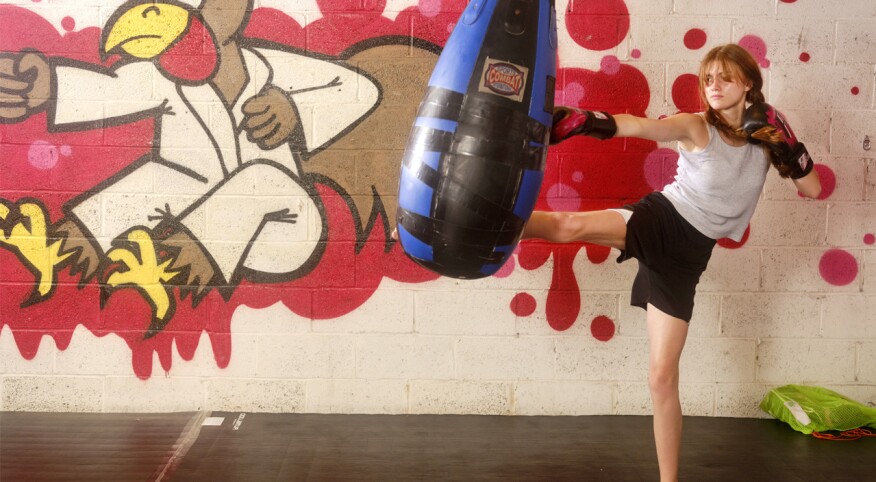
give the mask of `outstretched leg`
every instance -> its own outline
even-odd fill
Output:
[[[663,312],[652,305],[647,304],[647,326],[649,338],[650,352],[649,382],[653,409],[653,424],[661,481],[668,482],[677,481],[682,428],[682,415],[679,396],[679,362],[688,332],[688,323]]]
[[[522,239],[538,238],[557,243],[587,242],[624,250],[627,226],[624,217],[616,211],[610,210],[585,212],[559,212],[537,211],[533,212],[524,229]]]

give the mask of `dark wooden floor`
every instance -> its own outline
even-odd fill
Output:
[[[249,481],[404,481],[408,480],[633,481],[657,480],[650,417],[618,416],[565,417],[407,416],[204,413],[150,414],[49,414],[0,412],[0,481]],[[681,480],[700,481],[876,481],[876,436],[849,442],[826,441],[797,433],[778,421],[766,420],[686,417]],[[220,426],[203,425],[204,420],[218,421],[215,417],[224,418]]]

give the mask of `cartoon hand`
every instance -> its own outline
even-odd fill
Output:
[[[52,72],[47,60],[41,53],[31,52],[23,53],[0,53],[0,123],[11,123],[23,121],[35,113],[40,111],[49,99],[52,81]]]
[[[298,117],[295,107],[284,91],[274,86],[269,86],[263,91],[247,100],[242,107],[244,115],[242,126],[246,132],[249,140],[259,145],[262,149],[271,150],[292,139],[298,125]]]

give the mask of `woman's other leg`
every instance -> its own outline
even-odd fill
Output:
[[[661,481],[666,482],[673,482],[677,480],[682,429],[682,415],[679,397],[679,362],[688,332],[688,323],[663,312],[652,305],[647,304],[647,326],[650,346],[649,381],[653,410],[653,424]]]
[[[612,210],[602,210],[587,212],[560,212],[538,211],[533,212],[523,231],[522,239],[538,238],[556,243],[587,242],[615,248],[621,250],[625,249],[626,232],[627,228],[625,218],[619,213]]]

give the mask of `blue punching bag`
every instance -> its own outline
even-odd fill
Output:
[[[556,18],[554,0],[471,0],[458,22],[436,64],[413,126],[401,167],[397,217],[399,239],[405,253],[417,263],[443,276],[465,279],[481,278],[494,274],[511,255],[533,210],[542,182],[554,101],[556,73]]]

